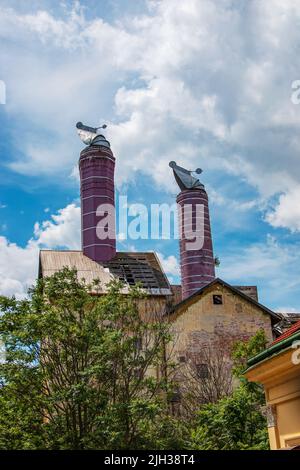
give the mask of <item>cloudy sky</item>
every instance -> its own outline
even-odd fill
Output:
[[[184,0],[79,0],[0,0],[0,78],[6,85],[6,103],[0,106],[0,294],[23,296],[36,277],[40,247],[80,249],[80,217],[77,163],[82,145],[75,134],[75,123],[80,120],[92,125],[108,123],[107,135],[117,160],[116,177],[119,194],[128,195],[129,202],[150,203],[174,203],[177,190],[168,163],[171,159],[188,168],[203,167],[202,179],[209,193],[215,252],[222,261],[217,275],[235,284],[258,284],[261,302],[272,308],[284,311],[300,311],[300,132],[300,106],[291,100],[293,82],[300,79],[300,9],[298,0]],[[119,242],[119,249],[157,250],[172,282],[178,281],[178,243],[172,240],[132,241]]]

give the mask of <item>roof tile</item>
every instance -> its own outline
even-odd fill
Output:
[[[290,328],[277,338],[272,344],[273,345],[274,345],[292,336],[292,335],[300,330],[300,321],[299,321],[296,323]]]

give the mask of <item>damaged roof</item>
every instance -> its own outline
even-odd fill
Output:
[[[99,281],[99,286],[95,292],[99,293],[103,293],[107,292],[107,284],[115,279],[121,279],[128,287],[140,283],[142,288],[152,295],[172,295],[170,285],[157,256],[154,252],[139,252],[135,253],[123,252],[117,252],[116,256],[110,261],[106,263],[98,263],[85,256],[82,251],[46,250],[41,250],[39,262],[39,277],[43,277],[50,276],[66,267],[77,270],[79,280],[84,278],[87,284],[92,284],[95,280]]]

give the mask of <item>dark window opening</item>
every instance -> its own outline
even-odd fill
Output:
[[[213,304],[216,305],[222,305],[223,303],[223,299],[222,295],[213,295]]]
[[[135,346],[136,350],[141,351],[142,349],[142,338],[135,338]]]
[[[143,377],[143,373],[141,369],[136,369],[133,371],[133,375],[136,380],[141,380]]]
[[[197,364],[196,367],[197,374],[198,378],[202,379],[206,379],[209,378],[209,374],[208,365],[204,363],[205,364]]]
[[[179,356],[179,362],[181,363],[185,363],[186,361],[186,357],[184,356]]]
[[[181,401],[181,393],[179,388],[175,388],[175,390],[174,390],[170,399],[170,402],[173,403],[180,403]]]

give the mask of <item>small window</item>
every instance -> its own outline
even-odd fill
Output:
[[[141,351],[142,349],[142,338],[137,338],[139,337],[135,338],[135,347],[137,351]]]
[[[183,356],[179,356],[179,362],[181,363],[185,363],[186,361],[186,357],[182,355]]]
[[[133,374],[134,378],[137,380],[141,380],[143,377],[143,373],[141,369],[134,369]]]
[[[223,303],[223,299],[222,295],[218,295],[220,294],[216,295],[213,295],[213,304],[216,305],[222,305]]]
[[[176,387],[173,392],[171,396],[170,401],[172,403],[180,403],[181,401],[181,393],[179,387]]]
[[[196,367],[197,374],[198,378],[202,379],[206,379],[210,377],[209,376],[208,365],[204,363],[205,364],[197,364]]]

